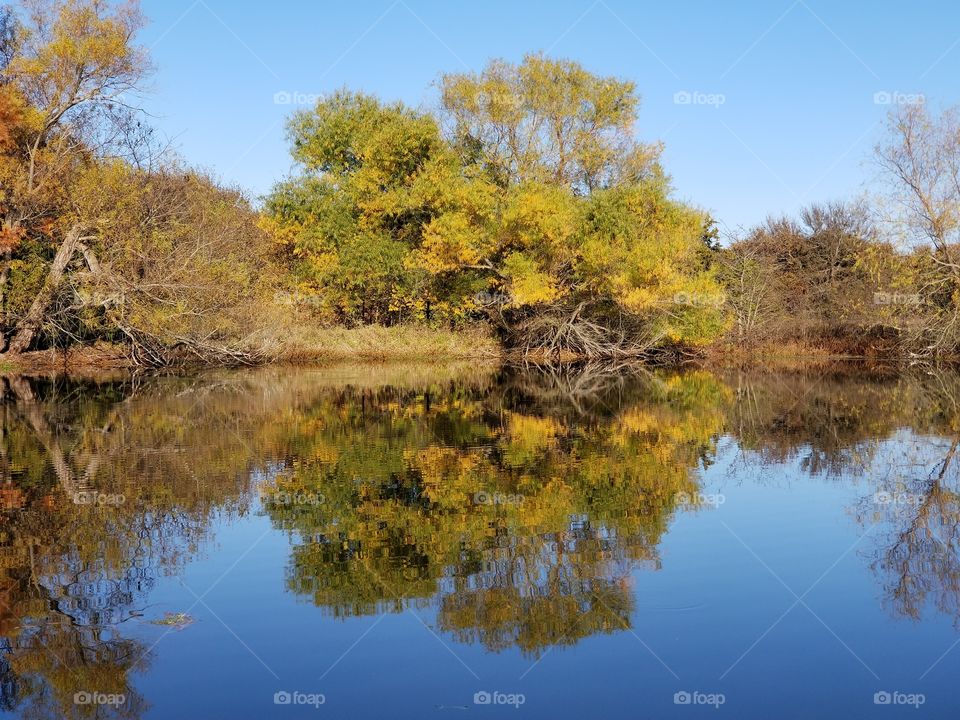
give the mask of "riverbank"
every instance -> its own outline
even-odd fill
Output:
[[[360,327],[302,328],[295,337],[286,338],[267,359],[264,363],[321,364],[344,361],[371,361],[380,362],[497,360],[503,357],[503,348],[483,327],[474,327],[453,331],[415,325],[385,327],[370,325]],[[107,343],[0,355],[0,373],[86,371],[104,369],[133,368],[137,366],[127,346]]]
[[[357,327],[310,327],[301,329],[296,336],[287,340],[274,358],[279,362],[308,363],[349,360],[401,361],[416,360],[453,360],[475,358],[496,359],[502,356],[503,348],[484,326],[472,326],[454,331],[419,325],[399,325],[387,327],[378,325],[365,325]]]
[[[454,331],[418,325],[386,326],[368,325],[357,327],[301,327],[295,336],[285,338],[261,364],[324,365],[345,362],[386,362],[421,363],[476,361],[500,361],[538,365],[575,364],[585,362],[585,358],[567,352],[560,356],[541,354],[522,356],[505,348],[484,326],[473,326]],[[754,368],[799,369],[850,361],[900,364],[919,360],[894,352],[890,349],[865,351],[862,347],[826,347],[820,343],[784,342],[746,346],[720,342],[672,364],[693,364],[708,368]],[[131,358],[128,346],[96,342],[92,345],[0,355],[0,372],[82,372],[135,368],[138,364]],[[187,360],[183,366],[197,368],[205,365]],[[939,358],[945,362],[956,362],[958,358]]]

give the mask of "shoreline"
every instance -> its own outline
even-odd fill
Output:
[[[91,375],[110,372],[201,372],[206,370],[251,367],[295,367],[314,368],[354,363],[364,365],[411,363],[426,365],[470,362],[539,367],[609,366],[614,369],[641,368],[648,369],[694,367],[717,370],[808,370],[812,368],[852,364],[868,366],[952,365],[960,359],[955,357],[921,358],[901,355],[838,353],[800,345],[763,346],[750,349],[726,345],[706,347],[701,354],[664,363],[654,363],[616,359],[591,359],[574,355],[551,359],[545,355],[525,356],[505,348],[490,337],[480,337],[474,332],[439,331],[443,344],[424,342],[423,328],[407,328],[397,331],[381,328],[371,333],[362,328],[359,333],[368,335],[348,345],[308,346],[293,347],[259,363],[226,365],[191,362],[165,367],[144,367],[134,362],[125,346],[102,344],[33,351],[20,354],[0,353],[0,375],[35,374],[72,374]],[[402,335],[402,342],[383,343],[384,336]],[[427,339],[437,340],[437,331],[427,329]],[[337,329],[337,333],[354,333],[348,329]]]

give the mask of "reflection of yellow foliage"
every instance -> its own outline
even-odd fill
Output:
[[[325,443],[321,441],[315,446],[313,457],[317,461],[325,463],[335,463],[340,455],[340,449],[332,444]]]
[[[461,451],[455,448],[435,446],[429,446],[416,451],[408,451],[403,454],[409,467],[418,473],[423,484],[422,488],[423,496],[440,507],[461,508],[471,503],[473,496],[484,488],[483,480],[490,470],[484,468],[485,458],[479,453]]]
[[[551,417],[540,417],[509,412],[505,415],[509,444],[531,451],[538,450],[552,445],[555,438],[563,429],[559,421]]]
[[[623,429],[631,433],[645,433],[653,431],[657,428],[657,420],[652,413],[640,408],[633,408],[622,413],[619,418],[620,424]]]
[[[528,651],[562,641],[563,631],[591,600],[578,589],[585,583],[619,611],[630,606],[629,587],[615,581],[622,573],[617,563],[635,561],[656,564],[656,546],[682,493],[696,494],[699,460],[723,424],[715,403],[722,394],[705,374],[690,373],[651,383],[649,397],[626,405],[619,415],[597,425],[583,426],[556,415],[498,409],[496,421],[484,396],[457,392],[430,396],[429,410],[423,398],[392,395],[365,400],[362,436],[351,424],[354,410],[349,404],[319,407],[318,413],[328,419],[307,443],[337,443],[342,455],[332,466],[309,461],[295,470],[303,487],[323,494],[327,501],[319,508],[269,508],[275,521],[310,538],[294,551],[296,575],[313,588],[313,600],[338,615],[403,607],[398,598],[420,603],[440,592],[444,624],[493,647],[516,644]],[[585,614],[583,632],[601,632],[623,626],[606,611]],[[439,590],[442,577],[470,585],[468,593]],[[358,464],[369,469],[358,486]]]

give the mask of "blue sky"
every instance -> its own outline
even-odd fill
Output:
[[[643,100],[636,132],[643,140],[665,142],[664,163],[679,197],[711,211],[726,229],[750,225],[772,213],[793,212],[808,202],[853,196],[875,175],[870,159],[891,101],[909,101],[918,94],[934,109],[960,103],[960,3],[946,0],[908,3],[801,0],[670,2],[628,2],[621,0],[442,2],[435,0],[357,0],[350,2],[207,0],[142,0],[150,23],[139,39],[150,48],[157,70],[147,104],[156,124],[188,160],[259,196],[292,169],[282,127],[286,116],[304,100],[346,86],[429,109],[436,104],[435,83],[439,73],[480,69],[492,56],[517,61],[534,50],[579,61],[593,72],[633,79]]]

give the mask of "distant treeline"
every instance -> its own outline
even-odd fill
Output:
[[[960,126],[953,111],[933,118],[921,104],[897,106],[876,156],[884,176],[882,200],[830,203],[722,239],[710,215],[674,198],[657,146],[634,138],[639,99],[633,82],[593,75],[576,63],[532,54],[517,65],[494,60],[480,73],[441,75],[437,111],[425,111],[342,89],[290,117],[287,130],[297,171],[258,204],[175,158],[155,137],[135,101],[151,62],[133,39],[144,21],[136,5],[94,0],[44,0],[0,11],[0,328],[6,353],[105,341],[123,347],[136,363],[261,362],[322,341],[310,328],[413,325],[457,332],[482,325],[506,347],[529,357],[661,360],[695,354],[717,345],[754,349],[793,342],[833,352],[948,355],[958,351],[957,240],[960,218]]]

